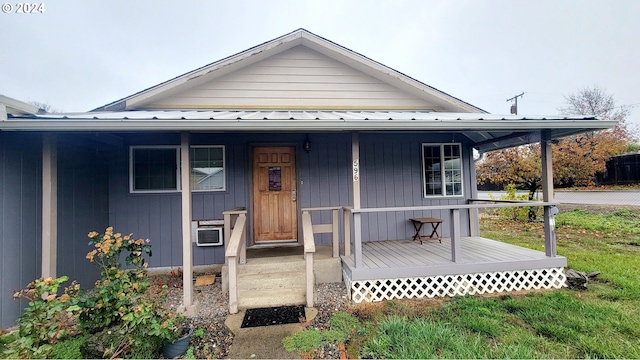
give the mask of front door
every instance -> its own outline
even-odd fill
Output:
[[[282,147],[255,147],[253,151],[253,219],[254,238],[256,243],[265,243],[279,241],[297,241],[296,175],[295,156],[295,147],[280,146]]]

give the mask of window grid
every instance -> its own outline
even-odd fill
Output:
[[[190,149],[190,168],[191,174],[190,178],[192,191],[224,191],[226,182],[226,172],[224,158],[224,146],[192,146]]]
[[[129,171],[130,192],[135,193],[175,192],[181,190],[180,177],[180,146],[130,146]],[[190,146],[190,170],[191,190],[195,192],[200,191],[224,191],[226,183],[225,148],[221,145],[214,145],[210,146]]]
[[[423,144],[424,195],[425,197],[446,196],[461,196],[463,187],[462,184],[462,167],[461,144]]]

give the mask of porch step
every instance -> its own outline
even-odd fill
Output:
[[[305,269],[305,260],[300,256],[286,256],[288,257],[272,258],[267,258],[247,259],[247,263],[238,266],[238,275],[244,275],[278,273],[285,271],[298,272],[304,273]]]
[[[306,281],[304,271],[299,270],[293,271],[283,271],[280,265],[280,271],[268,271],[263,267],[256,270],[261,272],[254,272],[256,269],[247,269],[238,275],[238,308],[243,309],[292,305],[306,304]]]
[[[238,308],[243,309],[265,307],[306,304],[306,264],[302,255],[274,255],[264,250],[264,256],[260,257],[253,256],[247,258],[246,264],[238,264],[237,269],[238,277],[237,281],[238,299]],[[340,258],[332,258],[331,246],[323,245],[317,245],[314,260],[314,284],[342,281],[342,268]],[[223,265],[222,270],[222,291],[228,294],[229,290],[228,265]]]

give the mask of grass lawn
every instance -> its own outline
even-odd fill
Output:
[[[600,275],[590,283],[587,291],[580,291],[567,289],[525,294],[500,295],[491,297],[461,297],[448,300],[421,300],[391,301],[357,306],[350,312],[359,322],[359,329],[351,334],[348,349],[352,356],[379,358],[603,358],[640,358],[640,208],[626,210],[581,207],[581,209],[565,209],[556,218],[558,245],[558,254],[568,257],[569,267],[585,272],[600,271]],[[482,236],[543,251],[544,235],[541,223],[531,223],[512,221],[485,216],[481,222]]]

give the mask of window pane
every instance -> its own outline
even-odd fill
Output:
[[[133,156],[133,190],[177,190],[177,157],[175,148],[135,148],[132,150]]]
[[[462,195],[462,177],[461,146],[458,144],[444,144],[442,145],[423,145],[423,156],[425,176],[424,178],[425,184],[424,183],[425,196],[457,196]]]
[[[223,155],[224,151],[222,146],[214,146],[210,147],[196,147],[190,149],[191,165],[191,190],[225,190],[225,185],[224,162]]]
[[[426,145],[423,147],[424,155],[425,179],[425,193],[427,196],[442,195],[441,164],[440,146],[430,146]]]

